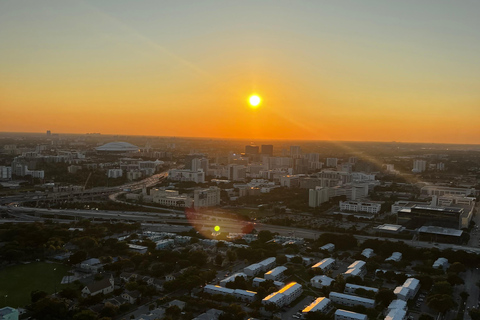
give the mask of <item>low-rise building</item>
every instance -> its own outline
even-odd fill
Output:
[[[333,307],[332,303],[331,303],[330,299],[324,297],[320,297],[315,300],[309,305],[302,310],[302,315],[305,315],[304,316],[310,312],[320,312],[324,314],[327,314]]]
[[[263,299],[261,303],[266,304],[272,303],[280,307],[284,306],[289,304],[299,297],[303,291],[302,286],[295,282],[291,282],[282,288],[278,291],[271,294]]]
[[[402,253],[398,252],[393,252],[391,256],[384,261],[390,261],[397,262],[401,261],[402,257]]]
[[[0,309],[0,320],[18,320],[19,318],[19,312],[18,310],[7,306]]]
[[[331,243],[329,243],[319,248],[320,250],[324,250],[329,252],[333,252],[335,249],[335,245]]]
[[[449,265],[448,260],[449,259],[443,258],[438,258],[434,263],[432,267],[437,269],[441,268],[445,270],[446,269],[447,269]]]
[[[103,294],[107,294],[113,292],[114,288],[114,279],[112,275],[108,276],[110,277],[105,277],[105,278],[99,281],[93,283],[86,286],[82,289],[82,296],[86,297],[89,296],[94,296],[101,293]]]
[[[252,291],[239,289],[235,289],[233,294],[234,294],[235,297],[242,300],[243,301],[247,301],[251,302],[254,301],[257,293]]]
[[[274,280],[274,281],[282,279],[284,275],[284,273],[288,268],[284,266],[279,266],[269,271],[264,274],[264,278],[267,280]]]
[[[407,311],[402,309],[391,309],[389,311],[384,319],[385,320],[406,320],[407,318]]]
[[[311,285],[316,288],[329,287],[334,280],[334,279],[324,275],[314,276],[310,281]]]
[[[349,278],[347,277],[357,276],[361,277],[363,280],[363,278],[366,274],[367,270],[366,269],[366,262],[361,260],[357,260],[348,267],[347,271],[343,274],[345,279]]]
[[[350,307],[361,305],[367,308],[374,308],[375,306],[375,300],[361,297],[357,296],[351,295],[335,292],[331,292],[329,296],[330,300],[335,303]]]
[[[378,292],[378,289],[376,288],[364,286],[348,283],[345,286],[344,293],[351,294],[355,294],[356,292],[356,290],[361,289],[366,291],[370,291],[376,293]]]
[[[101,263],[99,259],[95,258],[91,258],[80,263],[80,268],[86,271],[90,272],[97,273],[103,268],[103,264]]]
[[[335,265],[336,262],[335,259],[331,258],[326,258],[315,264],[311,267],[314,270],[320,270],[323,272],[325,272],[332,269]]]
[[[345,211],[364,212],[372,214],[376,214],[380,212],[381,208],[381,203],[375,202],[371,202],[351,201],[341,201],[339,202],[340,210]]]
[[[259,285],[267,280],[263,278],[255,277],[252,282],[252,284],[254,287],[258,287]],[[285,284],[283,282],[279,281],[273,281],[273,284],[278,288],[280,288],[284,286]]]
[[[418,292],[420,288],[420,282],[418,279],[414,278],[408,278],[404,283],[403,285],[395,288],[394,293],[395,294],[397,295],[397,299],[404,300],[406,301],[415,297]]]
[[[174,239],[166,239],[162,240],[155,242],[157,251],[158,250],[162,250],[170,248],[174,246]]]
[[[366,248],[362,251],[361,255],[363,255],[366,259],[370,258],[374,256],[374,250],[370,248]]]
[[[216,294],[225,295],[229,294],[233,295],[234,293],[234,289],[225,288],[220,286],[214,285],[206,285],[204,288],[204,292],[207,293],[214,295]]]
[[[337,309],[335,313],[335,320],[368,320],[368,317],[364,314],[362,314],[354,312],[341,309]]]
[[[226,287],[226,284],[230,282],[234,282],[237,277],[241,277],[245,279],[247,279],[247,275],[244,273],[236,273],[220,281],[220,286],[225,287]]]

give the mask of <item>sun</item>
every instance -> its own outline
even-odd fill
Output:
[[[251,95],[249,98],[249,103],[252,108],[255,108],[259,106],[261,102],[261,100],[260,96],[256,95]]]

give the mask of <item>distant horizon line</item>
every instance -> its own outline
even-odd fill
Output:
[[[112,136],[139,137],[171,138],[192,139],[228,140],[246,141],[250,140],[265,141],[299,141],[312,142],[316,141],[321,142],[343,142],[366,143],[388,143],[411,144],[424,144],[447,145],[461,145],[478,146],[480,143],[463,143],[441,142],[424,142],[418,141],[414,142],[390,140],[386,141],[374,140],[337,140],[307,139],[270,138],[234,138],[198,136],[199,137],[181,136],[176,135],[172,136],[154,135],[119,134],[94,132],[90,133],[75,133],[55,132],[51,132],[52,135],[77,135],[82,136],[89,135]],[[5,134],[23,134],[42,135],[46,136],[46,130],[43,132],[32,132],[12,131],[6,132],[0,131],[0,135]]]

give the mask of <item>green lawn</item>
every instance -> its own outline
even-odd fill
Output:
[[[69,267],[61,264],[40,262],[17,265],[0,270],[0,308],[5,306],[5,301],[8,306],[16,308],[24,306],[30,302],[30,293],[34,290],[41,290],[49,293],[53,293],[56,285],[57,292],[65,286],[60,284],[63,277],[68,274]]]

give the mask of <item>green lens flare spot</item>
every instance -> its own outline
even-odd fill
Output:
[[[216,232],[220,231],[220,227],[219,226],[215,226],[214,229]]]

